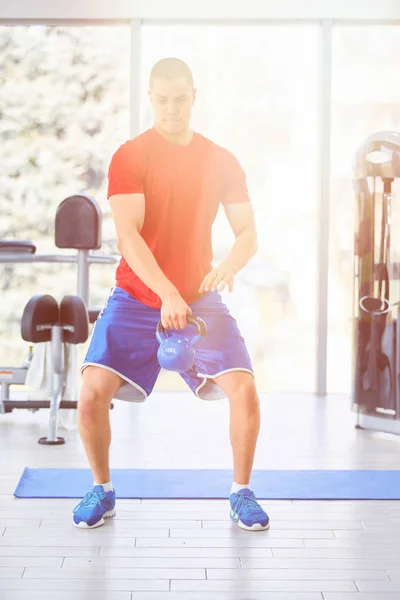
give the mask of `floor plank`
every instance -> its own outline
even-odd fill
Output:
[[[76,499],[16,498],[13,493],[25,467],[89,468],[77,430],[62,431],[67,444],[57,447],[43,447],[36,441],[46,430],[49,411],[40,411],[33,416],[27,411],[0,416],[0,534],[0,600],[70,600],[72,594],[76,600],[207,600],[252,600],[398,600],[400,596],[400,501],[359,501],[261,500],[271,519],[271,529],[266,532],[245,532],[230,522],[228,497],[221,500],[117,499],[117,515],[97,530],[83,531],[74,527],[71,520]],[[340,396],[321,398],[305,394],[294,395],[279,394],[261,396],[262,424],[254,465],[254,469],[399,469],[400,443],[395,437],[355,429],[347,398]],[[229,407],[227,402],[215,403],[194,402],[191,394],[154,394],[149,402],[141,406],[117,402],[111,418],[112,430],[111,463],[114,468],[195,468],[232,469],[232,459],[229,435]]]

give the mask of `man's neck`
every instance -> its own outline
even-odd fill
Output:
[[[193,132],[190,128],[178,134],[170,134],[165,132],[160,129],[154,124],[154,127],[158,133],[164,137],[168,141],[174,144],[178,145],[182,145],[182,146],[190,144],[192,140],[193,136]]]

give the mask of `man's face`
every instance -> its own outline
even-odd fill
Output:
[[[195,99],[196,91],[185,78],[177,78],[172,80],[160,79],[155,79],[149,92],[149,96],[154,110],[155,126],[170,135],[179,134],[188,128],[190,121],[192,108]]]

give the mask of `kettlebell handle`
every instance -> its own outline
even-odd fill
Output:
[[[188,323],[196,325],[198,330],[198,336],[204,338],[207,334],[207,327],[205,321],[198,317],[190,315],[187,315],[187,321]],[[162,324],[161,319],[157,326],[157,333],[163,336],[166,336],[166,330]]]

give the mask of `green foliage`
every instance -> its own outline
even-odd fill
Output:
[[[0,162],[1,166],[0,239],[29,239],[37,245],[37,252],[60,253],[54,245],[54,220],[57,207],[65,197],[78,193],[92,195],[100,205],[106,230],[105,238],[113,237],[109,219],[110,212],[106,198],[108,165],[112,155],[119,145],[129,138],[129,26],[52,27],[39,25],[0,27]],[[32,265],[0,265],[0,288],[4,292],[0,322],[1,341],[7,332],[7,344],[0,345],[0,363],[15,357],[12,347],[20,347],[19,322],[24,306],[31,296],[38,293],[52,293],[57,297],[76,291],[76,269],[71,265],[36,264]],[[102,277],[99,288],[94,280],[90,285],[99,299],[114,282],[113,271],[107,270],[108,278]]]

